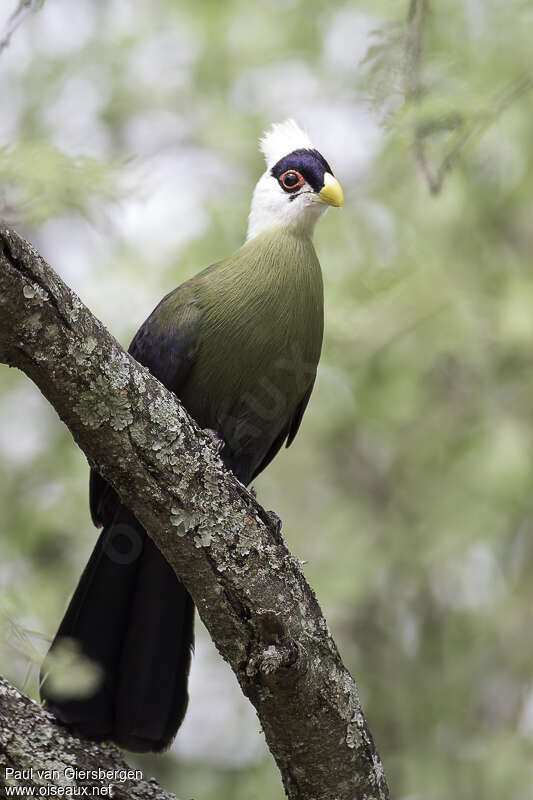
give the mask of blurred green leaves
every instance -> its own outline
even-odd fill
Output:
[[[43,679],[46,678],[48,696],[54,699],[82,699],[93,694],[103,681],[103,671],[100,666],[86,657],[82,652],[78,642],[64,637],[54,649],[54,651],[48,654],[43,667],[44,672]]]
[[[325,218],[316,231],[316,247],[325,272],[326,334],[319,380],[296,442],[256,482],[260,501],[280,515],[290,548],[301,559],[348,666],[354,671],[395,798],[434,800],[530,800],[533,777],[533,500],[533,294],[531,26],[533,9],[527,0],[447,0],[428,4],[414,96],[405,101],[408,0],[345,0],[272,0],[259,4],[161,0],[135,7],[120,0],[80,0],[76,5],[58,0],[24,23],[0,59],[0,195],[2,203],[124,343],[167,290],[242,243],[251,192],[263,166],[255,144],[264,126],[291,114],[305,124],[344,185],[346,208]],[[86,507],[87,464],[30,384],[2,367],[0,378],[0,506],[3,512],[0,579],[9,618],[22,629],[52,635],[95,539]],[[272,762],[223,762],[214,745],[207,753],[193,710],[206,702],[218,738],[256,735],[257,721],[228,713],[225,689],[196,662],[202,680],[189,709],[188,756],[147,762],[176,793],[207,800],[283,797]],[[44,642],[29,634],[31,648],[21,648],[9,634],[4,641],[1,669],[21,684]],[[438,195],[432,195],[416,146],[418,137],[434,175],[449,160]],[[91,220],[92,228],[70,224],[79,214]],[[36,693],[36,669],[26,684]],[[131,189],[131,165],[140,167]]]
[[[116,201],[120,195],[118,185],[118,170],[113,166],[88,157],[70,157],[48,143],[40,141],[20,141],[15,145],[0,148],[0,184],[7,212],[13,213],[18,217],[22,216],[28,225],[38,225],[50,218],[59,216],[69,210],[86,217],[97,204]]]

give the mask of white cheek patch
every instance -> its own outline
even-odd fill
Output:
[[[319,201],[316,194],[307,183],[297,194],[287,194],[270,172],[266,172],[259,181],[254,192],[250,213],[247,240],[251,239],[266,229],[279,227],[311,233],[314,226],[319,217],[325,212],[327,206]]]

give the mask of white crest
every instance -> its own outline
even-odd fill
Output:
[[[266,131],[260,140],[260,149],[264,155],[268,169],[272,168],[279,160],[295,150],[302,149],[314,149],[314,147],[305,131],[291,118],[281,123],[276,123],[272,125],[270,129]]]

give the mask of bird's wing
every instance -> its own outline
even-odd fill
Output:
[[[273,443],[263,459],[251,477],[250,481],[263,471],[273,459],[286,439],[286,447],[289,447],[296,435],[306,408],[314,386],[315,378],[313,380],[302,397],[294,413]]]
[[[289,447],[293,441],[298,431],[302,419],[310,398],[315,382],[315,377],[313,379],[303,396],[291,420],[286,443],[286,447]]]
[[[165,296],[137,332],[130,345],[128,351],[138,362],[147,367],[152,374],[179,397],[187,380],[195,360],[199,330],[200,312],[198,300],[191,286],[186,283]],[[90,511],[95,526],[110,524],[120,501],[117,494],[97,472],[91,469],[90,482]]]
[[[179,396],[193,365],[197,347],[200,315],[199,300],[187,283],[165,296],[137,332],[127,351],[169,389]]]

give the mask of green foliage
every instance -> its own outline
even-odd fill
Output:
[[[62,638],[54,649],[47,657],[45,663],[45,669],[47,684],[47,696],[56,699],[79,699],[92,695],[101,684],[103,679],[103,671],[100,666],[86,657],[81,650],[78,642],[67,638]]]
[[[326,338],[319,380],[298,439],[257,482],[259,499],[281,516],[289,546],[301,558],[346,662],[360,683],[364,706],[396,798],[528,800],[533,782],[533,640],[531,630],[533,547],[533,303],[531,199],[533,193],[530,41],[531,3],[455,0],[428,4],[418,72],[405,76],[408,2],[349,0],[341,6],[321,0],[217,3],[158,1],[128,10],[123,2],[78,2],[74,25],[72,4],[49,3],[20,29],[0,58],[0,88],[11,97],[13,118],[0,141],[0,202],[124,343],[167,289],[241,244],[251,191],[263,165],[254,145],[265,124],[293,114],[305,123],[343,184],[347,205],[321,222],[315,239],[326,282]],[[29,381],[3,368],[0,373],[0,493],[4,534],[0,541],[5,617],[0,669],[20,684],[46,645],[31,630],[51,636],[95,538],[86,511],[86,462]],[[192,753],[142,761],[180,795],[233,800],[283,796],[276,772],[263,750],[248,752],[237,736],[233,759],[204,744]],[[217,742],[234,735],[221,689],[207,699]],[[258,724],[249,716],[241,727],[252,737]],[[44,41],[54,19],[56,45]],[[212,676],[191,704],[200,706]],[[427,176],[441,179],[432,195]],[[26,684],[36,693],[36,669]]]
[[[83,157],[72,158],[46,142],[32,141],[19,141],[15,147],[5,147],[0,150],[0,180],[5,193],[9,196],[11,209],[24,217],[28,225],[37,225],[68,210],[83,215],[88,214],[88,206],[91,201],[112,201],[117,195],[114,170],[111,166],[94,159]]]

